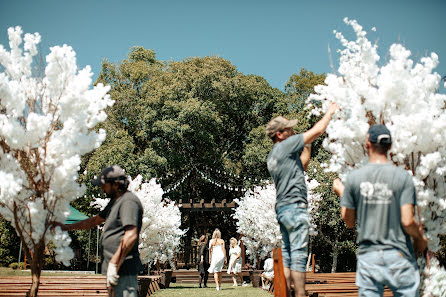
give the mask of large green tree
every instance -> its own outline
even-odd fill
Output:
[[[105,60],[102,65],[102,70],[97,81],[111,86],[110,96],[117,102],[107,110],[108,117],[101,127],[106,129],[107,137],[102,146],[82,160],[83,181],[88,181],[104,167],[115,163],[120,165],[133,177],[141,173],[145,179],[152,177],[164,177],[160,181],[163,189],[167,190],[189,173],[188,178],[174,191],[169,192],[165,197],[178,201],[198,201],[202,199],[209,203],[213,198],[218,202],[224,199],[228,201],[243,194],[239,191],[225,190],[203,179],[199,171],[204,172],[220,183],[241,185],[246,180],[237,177],[240,173],[256,176],[245,169],[243,158],[251,131],[269,121],[279,110],[284,98],[283,94],[280,90],[273,88],[261,76],[241,74],[229,61],[219,57],[197,57],[176,61],[165,62],[157,60],[153,51],[140,47],[134,47],[123,62],[113,63]],[[235,236],[235,225],[228,221],[227,214],[213,213],[201,213],[213,225],[232,230],[228,235]],[[97,189],[90,187],[87,196],[77,201],[75,206],[88,213],[88,206],[92,194],[97,195]],[[183,227],[191,228],[191,221],[202,222],[191,217],[198,215],[185,213]],[[186,244],[189,244],[196,230],[190,230]],[[227,175],[220,172],[230,172],[236,175]]]
[[[160,177],[172,172],[173,177],[162,179],[163,187],[169,187],[169,183],[177,180],[190,169],[196,167],[202,169],[206,167],[237,173],[243,172],[244,166],[242,158],[252,130],[270,120],[283,100],[283,93],[271,87],[262,77],[242,74],[227,60],[217,57],[190,58],[177,62],[162,62],[156,60],[154,52],[140,47],[134,47],[126,59],[118,64],[104,61],[98,81],[112,86],[110,95],[117,103],[107,111],[108,118],[103,126],[107,131],[107,139],[101,147],[84,159],[84,166],[87,171],[84,178],[89,179],[103,167],[112,163],[119,163],[132,175],[141,174],[147,178],[154,176]],[[205,199],[209,197],[224,199],[225,194],[220,191],[212,191],[208,185],[195,174],[188,181],[181,194],[182,199]],[[222,180],[229,183],[237,182],[233,180]],[[170,197],[177,198],[173,192]]]

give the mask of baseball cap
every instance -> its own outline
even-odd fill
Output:
[[[91,182],[92,184],[96,186],[100,186],[106,183],[107,182],[111,182],[121,180],[125,180],[126,178],[125,172],[122,168],[117,165],[113,165],[108,167],[103,170],[102,171],[99,176],[94,178]]]
[[[370,127],[368,131],[369,135],[369,138],[370,142],[374,143],[385,144],[390,144],[392,143],[391,134],[387,127],[385,125],[379,124],[378,125],[374,125]]]
[[[271,139],[277,132],[281,131],[286,128],[290,128],[296,125],[297,125],[298,120],[296,119],[292,120],[288,120],[282,116],[278,116],[270,121],[267,125],[266,128],[266,133]]]

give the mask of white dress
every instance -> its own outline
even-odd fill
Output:
[[[242,269],[242,260],[241,256],[236,260],[237,255],[240,254],[241,254],[241,249],[237,244],[233,249],[231,246],[229,253],[230,259],[227,272],[228,274],[235,273],[240,273]],[[234,264],[234,267],[232,267],[233,265]]]
[[[265,260],[264,265],[264,270],[263,274],[267,277],[269,278],[273,278],[274,276],[274,260],[271,258],[269,258]]]
[[[223,248],[222,244],[211,245],[210,251],[211,261],[210,266],[208,270],[208,272],[213,273],[222,271],[225,259],[225,256],[223,252]],[[211,255],[211,251],[212,249],[212,253]]]

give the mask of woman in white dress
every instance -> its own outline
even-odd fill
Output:
[[[232,275],[233,282],[233,286],[238,286],[236,276],[238,275],[242,284],[243,283],[243,279],[241,271],[242,271],[242,264],[241,249],[239,245],[238,246],[237,241],[235,238],[231,238],[230,241],[230,249],[229,254],[230,258],[227,273]]]
[[[208,270],[209,273],[214,273],[214,278],[216,285],[216,290],[221,290],[222,277],[222,273],[223,265],[227,263],[226,255],[225,244],[221,237],[221,233],[219,229],[215,229],[212,238],[212,243],[210,247],[209,254],[209,260],[211,264]]]
[[[269,290],[270,287],[270,283],[273,282],[274,278],[274,261],[271,257],[267,259],[266,259],[264,263],[264,271],[261,275],[262,285],[262,289],[267,290]],[[267,280],[268,282],[269,284],[267,284]]]

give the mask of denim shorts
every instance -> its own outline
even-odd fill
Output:
[[[356,284],[359,288],[359,296],[383,296],[383,290],[385,284],[393,291],[394,296],[416,297],[419,296],[420,275],[418,269],[415,259],[407,259],[401,252],[396,249],[384,249],[386,250],[370,251],[358,255],[356,279]]]
[[[113,297],[138,297],[138,285],[137,276],[135,275],[120,275],[119,277],[118,284],[114,287],[113,288],[114,293]]]
[[[283,264],[285,268],[289,268],[294,271],[301,272],[305,272],[308,253],[309,229],[309,219],[307,209],[297,204],[292,204],[288,205],[285,205],[277,209],[277,219],[279,223],[282,236],[282,248]]]

